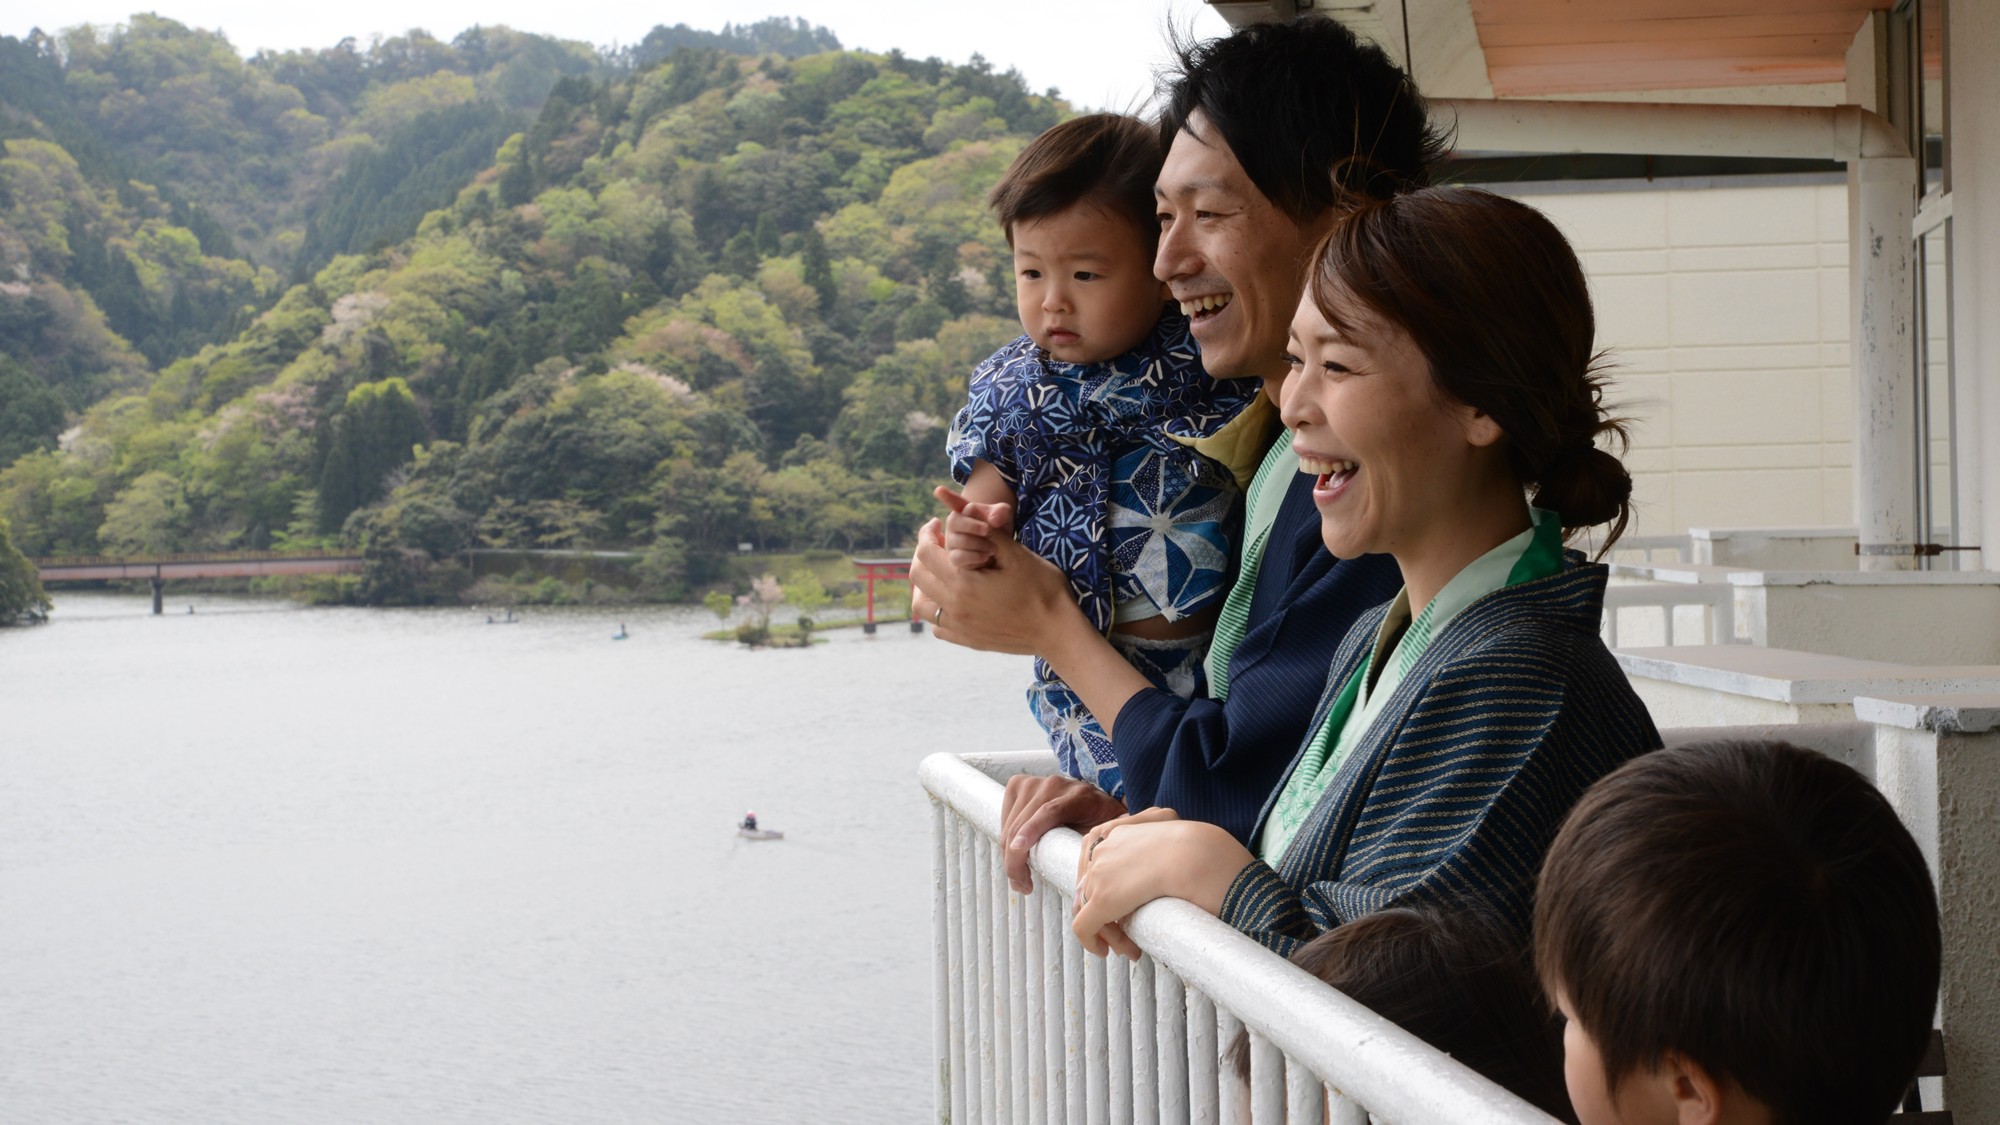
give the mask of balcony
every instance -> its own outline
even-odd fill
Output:
[[[1189,904],[1164,898],[1137,910],[1126,928],[1147,956],[1135,963],[1087,955],[1068,929],[1080,836],[1068,830],[1052,831],[1033,851],[1036,891],[1014,894],[1002,873],[998,835],[1005,780],[1015,774],[1051,772],[1052,759],[1038,752],[929,757],[918,771],[934,805],[934,1044],[940,1122],[1110,1122],[1328,1125],[1548,1125],[1554,1119]],[[1946,954],[1940,1008],[1944,1057],[1919,1084],[1927,1123],[2000,1121],[2000,973],[1995,972],[2000,881],[2000,694],[1856,698],[1854,721],[1747,727],[1684,728],[1664,732],[1669,745],[1719,737],[1780,737],[1836,757],[1874,779],[1914,834],[1938,880]],[[1250,1033],[1251,1074],[1246,1085],[1220,1059],[1242,1028]]]

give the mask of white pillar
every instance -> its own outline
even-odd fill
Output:
[[[1962,479],[1960,518],[1968,542],[1986,549],[1971,557],[1981,569],[2000,570],[2000,451],[1993,447],[2000,439],[2000,64],[2000,9],[1988,0],[1951,0],[1948,17],[1953,207],[1953,345],[1960,420],[1957,445]]]
[[[1915,569],[1913,545],[1926,541],[1917,509],[1917,412],[1914,352],[1911,226],[1915,211],[1916,161],[1907,157],[1864,157],[1850,162],[1850,241],[1851,361],[1855,390],[1855,510],[1862,570]]]
[[[1940,1012],[1947,1066],[1943,1084],[1945,1106],[1958,1122],[2000,1122],[2000,963],[2000,920],[1993,907],[2000,898],[2000,695],[1948,695],[1889,699],[1857,698],[1856,716],[1875,725],[1875,780],[1920,845],[1937,881],[1943,948]]]

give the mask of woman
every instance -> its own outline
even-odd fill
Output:
[[[1283,411],[1303,473],[1313,474],[1324,542],[1334,555],[1389,554],[1403,576],[1402,594],[1358,620],[1335,657],[1312,730],[1244,845],[1226,832],[1157,807],[1091,829],[1082,854],[1075,930],[1090,949],[1138,953],[1116,924],[1138,906],[1161,895],[1186,898],[1282,953],[1349,919],[1410,900],[1475,903],[1525,931],[1533,875],[1564,814],[1589,784],[1627,758],[1661,744],[1652,722],[1597,634],[1607,569],[1562,546],[1572,533],[1608,522],[1607,547],[1629,519],[1630,475],[1595,439],[1625,436],[1622,421],[1606,416],[1588,292],[1574,253],[1548,219],[1522,204],[1474,189],[1430,188],[1359,208],[1321,242],[1292,330]]]

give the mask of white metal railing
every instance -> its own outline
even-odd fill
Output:
[[[1404,1125],[1549,1125],[1554,1119],[1181,899],[1158,899],[1134,912],[1126,932],[1147,954],[1137,962],[1087,955],[1069,930],[1080,836],[1064,828],[1048,833],[1032,852],[1035,892],[1015,895],[1005,879],[998,840],[1005,777],[1051,770],[1051,756],[1038,752],[984,755],[933,754],[922,763],[919,776],[933,799],[935,994],[938,1118],[944,1122],[1113,1122],[1278,1125],[1366,1125],[1372,1119]],[[1249,1031],[1251,1071],[1247,1090],[1220,1058],[1244,1027]]]
[[[1735,587],[1718,583],[1609,585],[1604,592],[1602,633],[1607,647],[1619,647],[1621,611],[1657,608],[1662,616],[1662,644],[1728,644],[1737,642],[1734,614]],[[1700,607],[1702,623],[1695,639],[1683,640],[1677,638],[1676,611],[1679,607]]]
[[[1691,538],[1688,534],[1651,536],[1623,535],[1613,545],[1603,561],[1634,562],[1643,564],[1661,562],[1688,563],[1692,556]],[[1660,556],[1662,552],[1669,552],[1672,556],[1663,560]],[[1591,542],[1587,539],[1578,549],[1585,549]],[[1586,549],[1586,553],[1594,553],[1594,549]]]

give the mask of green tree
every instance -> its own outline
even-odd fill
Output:
[[[815,615],[830,603],[831,598],[815,574],[804,569],[793,572],[786,580],[784,587],[785,601],[799,611],[797,623],[802,633],[810,634],[815,625]]]
[[[647,594],[664,601],[680,601],[687,594],[687,548],[685,542],[674,536],[661,535],[656,537],[633,567],[633,574],[638,579],[640,589]]]
[[[808,228],[802,243],[804,281],[817,295],[819,312],[823,315],[832,312],[838,293],[830,259],[824,238],[816,228]]]
[[[353,511],[377,499],[390,473],[412,457],[414,447],[427,436],[411,387],[398,376],[376,382],[361,384],[348,393],[342,412],[334,418],[331,443],[319,481],[320,525],[322,532],[337,531]]]
[[[189,514],[181,482],[168,472],[156,470],[141,474],[105,507],[105,518],[97,537],[101,544],[112,553],[131,556],[174,553],[182,547],[186,535]]]
[[[45,621],[52,604],[41,584],[36,570],[13,544],[8,520],[0,517],[0,626]]]
[[[29,451],[53,449],[66,416],[63,401],[29,370],[4,355],[0,355],[0,467],[5,467]]]

